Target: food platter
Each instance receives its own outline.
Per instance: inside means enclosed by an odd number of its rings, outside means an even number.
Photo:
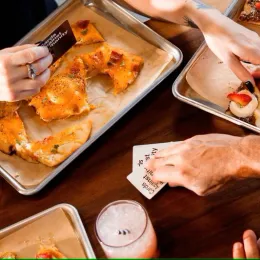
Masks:
[[[103,108],[103,112],[90,113],[89,116],[94,124],[89,140],[85,143],[66,160],[56,167],[45,167],[40,164],[34,164],[26,162],[22,159],[15,156],[0,154],[0,160],[1,164],[0,173],[3,178],[7,181],[20,193],[26,195],[31,195],[37,193],[44,187],[68,165],[109,129],[136,104],[144,97],[172,72],[179,66],[182,60],[182,54],[178,48],[160,36],[138,20],[121,7],[115,3],[107,0],[97,1],[78,1],[69,0],[21,40],[17,44],[21,44],[37,42],[43,39],[48,35],[65,20],[73,21],[86,18],[90,19],[97,27],[108,43],[144,57],[144,67],[138,79],[129,89],[127,92],[116,97],[107,90],[102,90],[106,96],[105,100],[107,101]],[[27,109],[18,112],[23,116],[25,126],[28,128],[32,138],[37,138],[42,134],[41,131],[44,127],[54,129],[60,124],[48,125],[38,124],[35,114],[32,110]],[[70,124],[77,125],[79,121],[75,120],[62,121],[61,125]],[[107,82],[107,79],[102,79],[99,80]],[[101,90],[96,88],[98,94]],[[94,96],[93,100],[98,98]],[[34,129],[32,126],[38,126]]]
[[[36,251],[39,245],[39,242],[44,243],[55,242],[57,246],[67,254],[67,257],[90,258],[96,258],[88,237],[79,215],[77,209],[71,205],[67,204],[59,204],[21,221],[10,226],[0,230],[0,252],[4,252],[11,251],[18,254],[18,257],[25,258],[32,258]],[[51,241],[48,242],[49,238],[51,232]],[[72,248],[67,248],[69,244]],[[50,223],[50,219],[52,219],[52,223]],[[59,227],[59,230],[55,229]]]

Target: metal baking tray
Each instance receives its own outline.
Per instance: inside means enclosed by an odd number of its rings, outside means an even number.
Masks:
[[[37,186],[28,188],[23,186],[16,180],[4,169],[0,166],[0,175],[20,193],[24,195],[31,195],[37,193],[42,189],[67,166],[85,150],[109,129],[134,106],[180,65],[182,61],[183,56],[180,50],[174,45],[165,39],[145,25],[119,5],[110,0],[93,0],[89,1],[81,1],[86,8],[89,8],[105,18],[113,22],[122,27],[126,30],[131,32],[157,47],[165,51],[172,56],[175,62],[168,66],[154,82],[133,101],[127,105],[124,110],[117,114],[103,127],[83,145],[66,160],[51,172],[49,176]],[[36,36],[38,31],[42,28],[47,28],[52,19],[59,15],[63,11],[70,7],[70,5],[76,0],[67,0],[63,5],[58,8],[55,12],[48,17],[33,30],[17,43],[19,45],[25,43],[29,36]]]
[[[178,77],[173,84],[172,91],[174,96],[178,99],[182,101],[205,111],[222,118],[227,120],[237,125],[242,126],[255,132],[260,133],[260,128],[257,127],[242,121],[232,116],[225,113],[225,109],[207,100],[202,97],[191,88],[186,79],[186,75],[192,66],[204,51],[208,48],[205,42],[204,42],[186,66]],[[225,12],[224,14],[234,20],[236,20],[242,9],[246,0],[234,0]]]
[[[1,239],[20,229],[29,224],[44,216],[49,214],[58,209],[62,209],[66,214],[69,218],[79,239],[86,254],[88,258],[92,258],[90,259],[96,258],[88,237],[85,230],[78,212],[76,208],[73,206],[69,204],[60,204],[53,207],[39,213],[21,221],[14,224],[1,230],[0,231],[0,239]]]

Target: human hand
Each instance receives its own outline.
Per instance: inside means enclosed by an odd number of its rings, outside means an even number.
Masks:
[[[196,136],[185,141],[177,143],[164,150],[158,152],[155,157],[148,162],[147,168],[154,172],[153,180],[156,181],[168,182],[172,186],[183,186],[201,196],[207,195],[216,191],[229,180],[234,177],[240,177],[248,175],[246,171],[250,171],[250,165],[245,156],[241,156],[241,151],[240,143],[243,138],[228,135],[218,134],[211,134],[207,135]]]
[[[22,100],[34,95],[39,92],[41,88],[48,80],[50,76],[50,72],[48,68],[52,62],[52,56],[49,52],[48,48],[44,47],[40,47],[33,45],[26,45],[18,46],[0,50],[0,101],[7,101],[11,102],[13,101]],[[32,64],[37,76],[34,80],[28,78],[28,69],[26,64]]]
[[[245,61],[249,62],[253,64],[260,64],[260,39],[259,35],[255,32],[248,29],[219,13],[215,12],[212,16],[208,18],[208,21],[203,23],[200,28],[204,35],[206,41],[209,47],[217,57],[230,67],[230,68],[242,82],[250,81],[254,84],[254,79],[250,72],[241,64],[241,61]]]
[[[236,259],[242,259],[251,258],[257,259],[255,258],[260,258],[260,251],[259,253],[260,245],[260,239],[257,240],[256,234],[251,230],[248,230],[244,232],[243,237],[243,243],[238,242],[233,245],[233,258]]]

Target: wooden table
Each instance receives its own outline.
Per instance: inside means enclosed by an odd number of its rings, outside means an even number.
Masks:
[[[250,180],[236,183],[223,192],[207,197],[199,197],[184,188],[165,188],[152,200],[147,200],[127,181],[126,176],[132,171],[132,149],[133,145],[183,140],[194,135],[214,132],[238,135],[245,135],[245,130],[178,101],[172,96],[171,87],[173,82],[180,72],[181,68],[163,82],[89,149],[76,160],[58,177],[41,192],[35,196],[27,197],[20,195],[1,178],[0,183],[0,229],[57,204],[66,202],[72,204],[78,209],[89,236],[95,252],[98,257],[105,257],[93,232],[96,217],[102,208],[107,204],[115,200],[124,199],[136,200],[145,206],[156,230],[162,257],[231,257],[232,243],[240,239],[243,231],[248,228],[253,228],[260,236],[260,181]],[[184,29],[178,26],[169,25],[157,22],[147,22],[150,26],[167,37],[184,52],[184,61],[183,66],[194,53],[203,40],[201,33],[196,30]]]

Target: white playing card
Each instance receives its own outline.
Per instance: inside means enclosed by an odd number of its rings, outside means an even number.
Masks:
[[[141,166],[145,166],[145,165],[151,157],[155,155],[157,151],[161,150],[170,146],[173,142],[168,142],[170,143],[163,143],[144,145],[134,146],[133,149],[133,172],[140,170]]]
[[[149,199],[153,198],[166,184],[166,183],[159,182],[161,183],[154,183],[152,180],[153,172],[145,167],[150,158],[154,156],[156,152],[170,146],[172,142],[168,143],[163,143],[147,145],[134,146],[133,149],[133,171],[127,178],[143,195]]]

